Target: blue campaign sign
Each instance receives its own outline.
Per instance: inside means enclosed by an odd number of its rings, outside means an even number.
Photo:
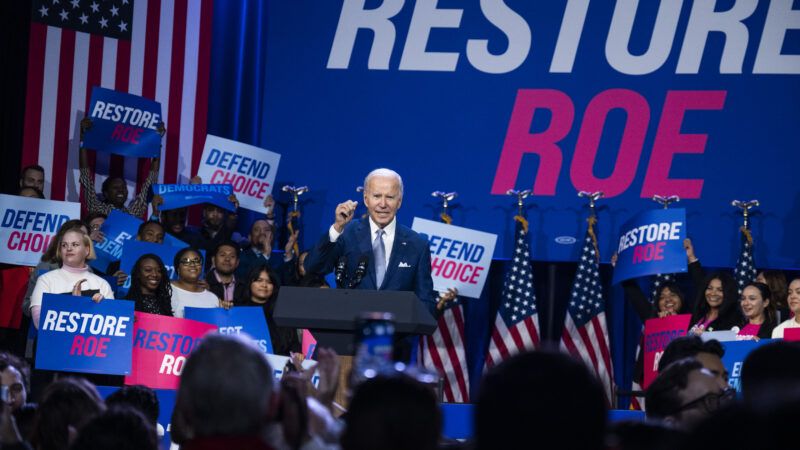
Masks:
[[[44,294],[43,298],[38,335],[36,358],[36,369],[119,375],[127,375],[131,372],[134,302],[120,300],[104,300],[97,304],[88,297],[77,297],[68,295]]]
[[[122,286],[117,287],[117,292],[120,297],[125,296],[130,288],[131,282],[131,276],[134,265],[141,256],[147,254],[154,254],[160,257],[166,268],[171,280],[177,279],[177,275],[174,265],[174,256],[182,248],[164,244],[157,244],[146,242],[133,240],[126,243],[123,248],[120,263],[120,270],[127,274],[128,277]]]
[[[103,241],[94,245],[96,255],[96,259],[89,261],[89,265],[105,273],[109,264],[120,259],[122,252],[122,247],[126,242],[135,238],[138,228],[142,221],[130,215],[115,209],[113,209],[101,226],[101,230],[105,237]]]
[[[242,306],[226,310],[222,308],[201,308],[185,307],[185,318],[215,325],[219,327],[219,332],[223,334],[245,334],[252,338],[264,353],[273,353],[271,340],[263,309],[257,306],[249,307]]]
[[[160,441],[160,448],[165,449],[171,449],[171,420],[175,404],[177,391],[169,389],[152,389],[158,400],[159,406],[158,427],[162,429],[164,434]],[[109,386],[96,386],[99,394],[105,399],[120,389],[119,387]]]
[[[614,271],[613,282],[617,283],[624,280],[659,273],[667,274],[687,271],[687,260],[685,251],[683,247],[683,241],[686,237],[686,214],[684,209],[659,209],[643,212],[638,214],[622,226],[617,250],[618,258]]]
[[[755,349],[772,341],[772,339],[762,339],[758,341],[752,340],[733,341],[721,342],[725,351],[722,361],[724,366],[729,374],[728,384],[733,388],[741,394],[741,371],[743,363],[747,356]]]
[[[135,217],[115,209],[113,209],[106,220],[102,223],[101,230],[105,236],[104,241],[94,245],[96,255],[96,259],[89,261],[89,265],[94,268],[105,273],[110,262],[119,261],[122,255],[123,249],[127,242],[135,240],[137,232],[143,221]],[[186,243],[166,233],[164,239],[164,244],[180,248],[188,246]]]
[[[167,210],[180,208],[198,204],[209,203],[230,211],[235,211],[234,204],[227,199],[233,192],[232,186],[225,184],[155,184],[153,187],[153,193],[162,197],[163,202],[159,210]]]
[[[327,231],[337,204],[362,197],[354,191],[373,168],[390,167],[404,177],[404,193],[398,221],[408,226],[414,217],[435,219],[442,207],[431,191],[459,192],[449,211],[455,225],[499,234],[494,258],[513,255],[515,200],[506,195],[507,189],[533,189],[528,212],[533,258],[540,261],[574,261],[579,255],[588,212],[577,191],[603,191],[606,197],[599,203],[597,232],[603,262],[616,251],[619,226],[638,212],[652,208],[651,196],[679,195],[685,208],[697,254],[709,268],[735,265],[742,219],[730,200],[760,199],[761,206],[751,218],[758,267],[800,267],[800,212],[797,187],[797,124],[800,120],[800,34],[796,20],[800,5],[790,1],[560,1],[428,2],[404,0],[326,2],[297,0],[266,2],[264,79],[262,125],[251,143],[282,154],[276,186],[308,180],[313,189],[303,196],[305,229]],[[312,232],[301,236],[301,247],[310,248],[320,237]]]
[[[91,96],[88,117],[92,122],[92,126],[85,132],[83,143],[85,147],[99,151],[133,157],[144,157],[155,158],[160,156],[161,142],[161,136],[157,130],[162,122],[161,113],[161,104],[155,101],[131,94],[98,87],[93,87]]]

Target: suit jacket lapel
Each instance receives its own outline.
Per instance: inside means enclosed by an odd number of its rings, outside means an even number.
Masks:
[[[407,238],[406,233],[398,223],[395,230],[395,235],[387,268],[381,288],[384,287],[394,274],[401,259],[404,254]]]

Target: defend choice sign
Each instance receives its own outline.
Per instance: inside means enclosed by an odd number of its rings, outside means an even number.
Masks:
[[[125,156],[154,158],[160,156],[161,137],[157,130],[159,125],[162,121],[160,103],[138,96],[97,87],[93,87],[88,116],[92,121],[92,125],[84,135],[84,145],[88,148],[104,152],[120,154]]]
[[[281,155],[261,148],[211,135],[207,135],[204,150],[197,174],[206,182],[213,184],[231,184],[242,207],[256,211],[262,211],[265,197],[271,194],[279,164]]]
[[[131,369],[134,303],[129,301],[115,300],[104,300],[99,303],[94,302],[88,297],[77,297],[66,295],[44,294],[38,336],[36,363],[37,369],[122,375],[127,375]]]
[[[650,319],[645,322],[644,341],[644,374],[643,387],[645,390],[655,378],[658,372],[658,364],[665,348],[671,341],[678,337],[685,336],[687,332],[691,318],[691,314],[682,314],[660,318]]]
[[[181,372],[189,354],[199,343],[202,336],[211,331],[215,331],[217,327],[196,321],[144,313],[135,312],[134,336],[131,374],[124,379],[127,385],[142,384],[155,389],[177,389]]]
[[[441,223],[415,217],[412,227],[413,230],[427,235],[432,259],[432,273],[435,291],[443,291],[453,287],[459,289],[459,295],[474,298],[479,298],[487,277],[497,238],[497,235]]]
[[[0,194],[0,209],[1,213],[0,232],[0,262],[17,265],[36,266],[39,262],[42,255],[62,224],[68,220],[80,217],[80,203],[56,201]]]
[[[617,252],[619,256],[614,270],[613,283],[650,274],[687,272],[687,264],[683,241],[686,236],[685,225],[685,209],[661,209],[657,210],[646,211],[637,215],[623,225]]]

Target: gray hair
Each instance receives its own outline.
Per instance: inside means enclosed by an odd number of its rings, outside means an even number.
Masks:
[[[206,335],[188,358],[183,369],[176,401],[175,413],[179,414],[195,437],[220,435],[239,436],[260,433],[265,425],[273,389],[273,373],[269,363],[264,355],[251,340],[237,335],[214,334]]]
[[[399,192],[401,199],[403,195],[403,182],[401,177],[398,173],[393,170],[386,168],[379,168],[372,171],[365,177],[363,187],[366,193],[369,183],[370,179],[374,177],[380,177],[395,178],[399,185]]]

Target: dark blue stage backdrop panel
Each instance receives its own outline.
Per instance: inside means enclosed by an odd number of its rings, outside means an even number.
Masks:
[[[616,248],[619,226],[635,213],[655,206],[649,196],[679,194],[687,211],[687,231],[708,266],[733,266],[736,257],[740,219],[730,200],[758,198],[763,204],[753,221],[758,267],[800,267],[800,196],[795,169],[800,165],[796,127],[800,114],[800,31],[792,1],[759,1],[754,8],[732,1],[704,2],[637,2],[604,2],[508,0],[487,2],[386,0],[267,2],[266,46],[263,83],[253,85],[264,90],[259,145],[284,155],[277,183],[308,184],[313,191],[305,197],[305,248],[318,238],[313,231],[329,226],[336,203],[359,197],[355,190],[368,170],[386,165],[405,175],[406,189],[400,221],[409,225],[414,216],[433,218],[439,211],[432,190],[459,191],[453,223],[501,235],[494,257],[508,257],[513,250],[513,202],[501,193],[509,188],[536,189],[529,212],[534,259],[552,261],[574,261],[580,248],[571,242],[584,232],[586,212],[576,190],[604,190],[608,196],[599,212],[601,256],[606,262]]]

